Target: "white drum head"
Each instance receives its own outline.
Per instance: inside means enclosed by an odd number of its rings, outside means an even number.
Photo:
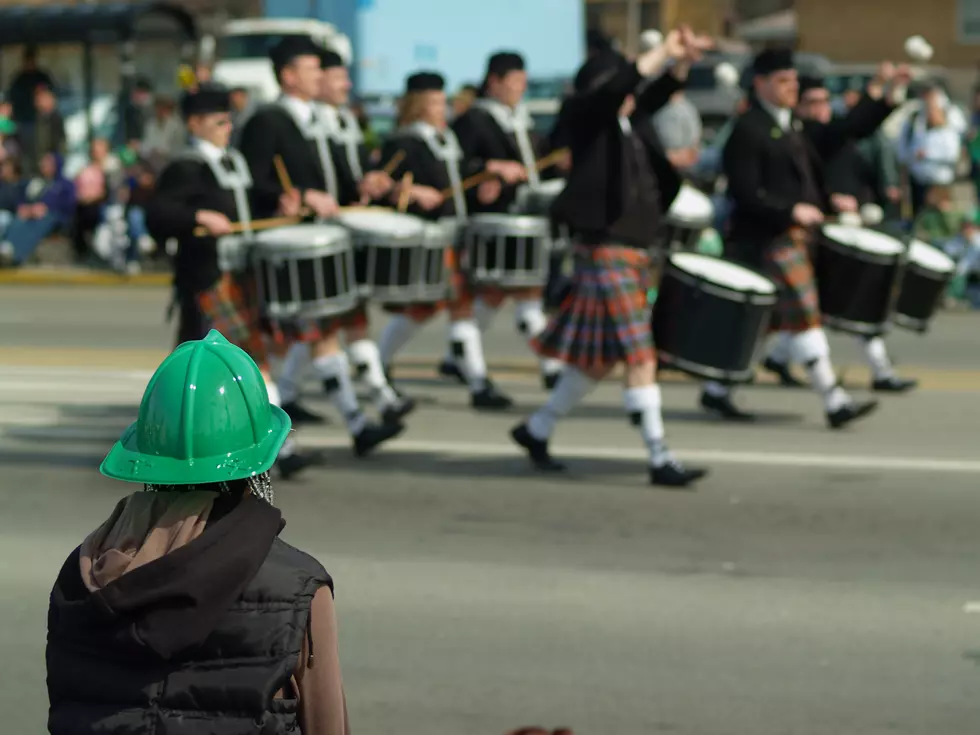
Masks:
[[[904,245],[897,239],[879,232],[859,227],[839,224],[829,224],[823,226],[823,234],[827,237],[836,242],[871,254],[887,256],[901,254],[904,250]]]
[[[711,200],[703,193],[687,184],[683,184],[668,211],[668,216],[675,220],[697,222],[709,221],[713,218],[714,210]]]
[[[326,246],[338,243],[349,242],[349,233],[341,227],[334,225],[301,224],[261,231],[255,234],[255,242],[277,246]]]
[[[529,186],[528,189],[530,192],[546,196],[557,197],[564,189],[567,182],[563,179],[551,179],[542,181],[536,186]]]
[[[337,216],[336,221],[343,225],[362,232],[368,232],[396,237],[406,237],[419,236],[423,232],[424,224],[422,220],[416,217],[398,212],[376,211],[367,209],[348,212],[343,212]]]
[[[910,243],[909,252],[909,261],[927,270],[944,274],[952,272],[955,268],[955,262],[945,254],[935,247],[917,239],[913,239]]]
[[[685,272],[710,282],[718,286],[741,292],[749,292],[768,295],[776,293],[776,286],[772,281],[750,270],[732,262],[690,252],[673,253],[669,259],[674,266]]]

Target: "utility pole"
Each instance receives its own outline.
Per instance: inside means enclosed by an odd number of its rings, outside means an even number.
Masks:
[[[319,16],[319,0],[309,0],[308,5],[308,17],[312,19],[317,19]]]
[[[627,55],[633,56],[637,54],[639,50],[639,38],[642,31],[640,27],[641,23],[641,7],[643,0],[626,0],[627,23],[626,44]]]

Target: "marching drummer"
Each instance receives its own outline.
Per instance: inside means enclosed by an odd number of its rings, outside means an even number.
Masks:
[[[656,361],[647,299],[650,259],[647,249],[652,244],[661,217],[679,190],[681,181],[660,148],[632,125],[646,122],[682,85],[691,61],[700,58],[702,48],[709,45],[686,29],[669,33],[663,44],[640,55],[634,64],[612,51],[589,58],[575,77],[575,93],[563,105],[561,115],[567,122],[572,154],[572,167],[566,188],[555,203],[556,214],[571,224],[576,240],[576,269],[571,289],[558,314],[535,341],[540,354],[561,360],[567,365],[547,404],[511,432],[538,469],[552,471],[565,469],[550,456],[548,444],[558,419],[568,414],[620,361],[626,364],[624,404],[631,421],[639,429],[649,452],[649,472],[651,484],[684,487],[704,476],[707,470],[683,467],[667,449],[661,410],[661,391],[655,380]],[[672,70],[647,85],[642,82],[662,71],[673,60]]]
[[[268,371],[266,339],[260,327],[253,289],[240,270],[219,258],[219,249],[229,242],[233,222],[248,223],[252,220],[248,197],[251,181],[248,167],[240,152],[228,146],[231,130],[229,92],[222,87],[202,85],[182,98],[181,110],[193,141],[192,148],[179,156],[166,167],[158,180],[155,196],[149,201],[146,212],[149,227],[163,237],[177,239],[178,249],[174,260],[175,284],[179,293],[194,300],[209,329],[214,328],[246,352],[260,367],[272,405],[280,405],[278,390]],[[280,451],[278,466],[283,479],[287,479],[315,461],[317,457],[297,452],[294,440],[287,440]],[[276,210],[282,215],[295,215],[299,204],[287,197],[281,197]],[[203,227],[207,235],[196,234]]]
[[[241,147],[254,181],[251,200],[255,217],[267,217],[273,215],[284,196],[296,208],[305,207],[318,219],[334,217],[340,211],[336,193],[337,175],[328,138],[316,100],[321,91],[321,48],[306,36],[287,36],[271,49],[270,55],[282,95],[277,102],[257,110],[247,122],[242,132]],[[323,382],[331,400],[344,419],[352,438],[355,454],[362,457],[380,444],[400,434],[405,428],[400,421],[372,424],[361,410],[350,375],[350,362],[341,347],[339,335],[345,324],[341,318],[327,318],[274,326],[282,339],[311,344],[314,371]]]
[[[406,192],[400,184],[392,195],[395,201],[407,196],[407,212],[433,222],[449,219],[461,225],[467,215],[467,203],[461,182],[468,174],[477,173],[479,166],[465,160],[457,138],[447,123],[447,110],[444,77],[434,72],[419,72],[408,77],[398,116],[398,128],[385,145],[382,161],[400,160],[393,176],[400,181],[407,174],[411,174],[410,187]],[[426,321],[445,307],[448,311],[454,363],[471,391],[471,405],[478,410],[501,410],[511,407],[512,401],[497,390],[489,378],[483,350],[482,334],[473,317],[473,301],[458,297],[463,287],[458,269],[453,268],[451,293],[447,302],[435,304],[419,304],[401,308],[389,308],[393,315],[384,328],[379,344],[384,365],[390,366],[398,352],[407,344]],[[499,192],[499,182],[488,181],[479,187],[476,195],[490,202]],[[453,192],[449,196],[443,195],[446,190]]]
[[[483,168],[500,178],[492,187],[471,192],[468,204],[470,214],[483,213],[503,213],[512,211],[518,197],[518,185],[526,182],[534,187],[544,177],[558,175],[556,166],[539,173],[536,163],[544,148],[544,140],[533,135],[533,120],[521,102],[527,87],[527,76],[524,59],[515,52],[497,52],[490,57],[480,95],[466,113],[453,122],[453,128],[461,146],[465,160],[479,162]],[[502,290],[498,288],[481,288],[475,301],[476,317],[482,331],[489,326],[497,309],[506,297],[513,297],[516,308],[516,327],[529,343],[543,331],[547,323],[543,305],[544,284],[538,287]],[[543,357],[540,364],[543,382],[549,389],[553,387],[562,369],[561,362]],[[444,375],[461,377],[451,353],[439,368]]]
[[[840,428],[871,413],[878,406],[876,401],[855,401],[838,383],[830,357],[830,347],[821,323],[821,314],[809,249],[814,233],[831,207],[824,185],[823,162],[849,140],[872,134],[894,109],[891,99],[909,81],[909,69],[883,65],[867,96],[844,117],[825,124],[814,121],[802,122],[793,115],[799,99],[799,81],[791,51],[770,49],[760,53],[753,61],[753,96],[750,109],[739,118],[724,150],[723,167],[733,208],[728,248],[733,258],[759,268],[782,288],[771,328],[793,333],[791,348],[794,359],[806,366],[812,386],[822,397],[829,427]],[[751,419],[732,404],[729,388],[710,382],[701,396],[702,407],[730,419]]]
[[[826,163],[826,185],[831,194],[831,203],[836,211],[849,214],[864,225],[871,226],[879,224],[882,209],[875,204],[878,177],[871,162],[866,160],[856,141],[848,140]],[[872,373],[872,389],[878,392],[902,393],[917,387],[917,380],[898,377],[888,353],[883,336],[860,336],[859,340]],[[800,97],[796,113],[801,120],[825,124],[830,123],[833,115],[830,93],[822,79],[815,77],[800,77]],[[790,372],[792,333],[780,332],[763,362],[763,367],[777,376],[784,387],[796,387],[803,384]],[[878,214],[877,222],[867,215]]]

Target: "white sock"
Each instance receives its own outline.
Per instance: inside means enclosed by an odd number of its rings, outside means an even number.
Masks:
[[[348,345],[348,352],[351,359],[358,370],[363,371],[364,380],[376,395],[379,406],[383,409],[398,403],[398,396],[389,384],[385,375],[379,350],[373,341],[366,339],[361,339]]]
[[[309,344],[297,342],[293,344],[288,350],[282,363],[278,385],[281,402],[287,404],[294,402],[299,398],[301,381],[301,374],[303,369],[312,356]]]
[[[281,406],[280,392],[275,383],[266,378],[265,383],[269,397],[270,404],[277,407]],[[285,458],[295,453],[296,449],[295,441],[288,437],[280,449],[278,457]]]
[[[729,396],[732,392],[729,387],[715,381],[708,381],[703,384],[703,391],[714,398],[724,398]]]
[[[791,348],[792,358],[806,367],[812,386],[824,398],[825,408],[829,413],[838,410],[851,401],[850,396],[838,385],[831,361],[829,344],[822,328],[814,328],[793,336]]]
[[[475,321],[471,320],[459,320],[451,323],[449,332],[454,362],[464,377],[471,392],[478,392],[484,388],[487,375],[487,367],[485,361],[482,342],[482,335]]]
[[[665,433],[662,416],[662,399],[660,385],[654,384],[640,387],[626,388],[624,392],[624,404],[632,422],[639,430],[648,449],[651,466],[658,467],[674,460],[665,443]]]
[[[516,310],[515,316],[517,329],[529,342],[545,331],[548,324],[548,319],[544,312],[542,303],[540,299],[517,301]],[[540,358],[539,362],[541,373],[547,376],[555,375],[561,372],[564,366],[561,361],[550,358]]]
[[[396,314],[389,319],[384,328],[378,343],[381,361],[384,366],[390,366],[396,356],[415,335],[421,327],[419,323],[402,314]]]
[[[492,324],[497,313],[497,309],[488,304],[483,298],[477,297],[474,301],[473,305],[474,317],[481,332],[486,332]]]
[[[873,376],[875,380],[885,380],[893,378],[895,374],[884,340],[881,336],[868,339],[863,339],[864,347],[867,360],[872,370]]]
[[[350,375],[350,365],[346,354],[342,353],[318,357],[313,360],[313,368],[320,379],[331,384],[332,388],[328,394],[331,401],[343,417],[350,433],[354,436],[362,431],[366,425],[366,419],[360,408]]]
[[[771,347],[767,354],[767,358],[782,365],[788,365],[792,357],[792,348],[794,333],[780,331],[773,337]]]
[[[563,372],[551,394],[547,403],[530,417],[527,423],[528,432],[535,438],[542,441],[549,439],[554,430],[557,420],[566,415],[595,388],[597,382],[573,367],[567,367]]]

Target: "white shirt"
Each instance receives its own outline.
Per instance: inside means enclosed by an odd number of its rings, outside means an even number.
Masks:
[[[917,183],[924,185],[948,185],[954,182],[956,175],[956,169],[961,153],[961,135],[954,126],[946,125],[941,127],[920,129],[914,129],[908,148],[910,159],[910,174]],[[919,153],[924,154],[922,158],[917,157]]]
[[[309,125],[314,114],[314,103],[311,101],[303,100],[285,94],[282,98],[282,103],[304,129]]]
[[[213,162],[220,162],[222,158],[226,153],[225,149],[220,148],[206,140],[195,138],[193,143],[196,150]]]
[[[792,110],[789,108],[779,108],[766,101],[760,99],[759,103],[773,118],[784,133],[790,129],[792,120]]]

